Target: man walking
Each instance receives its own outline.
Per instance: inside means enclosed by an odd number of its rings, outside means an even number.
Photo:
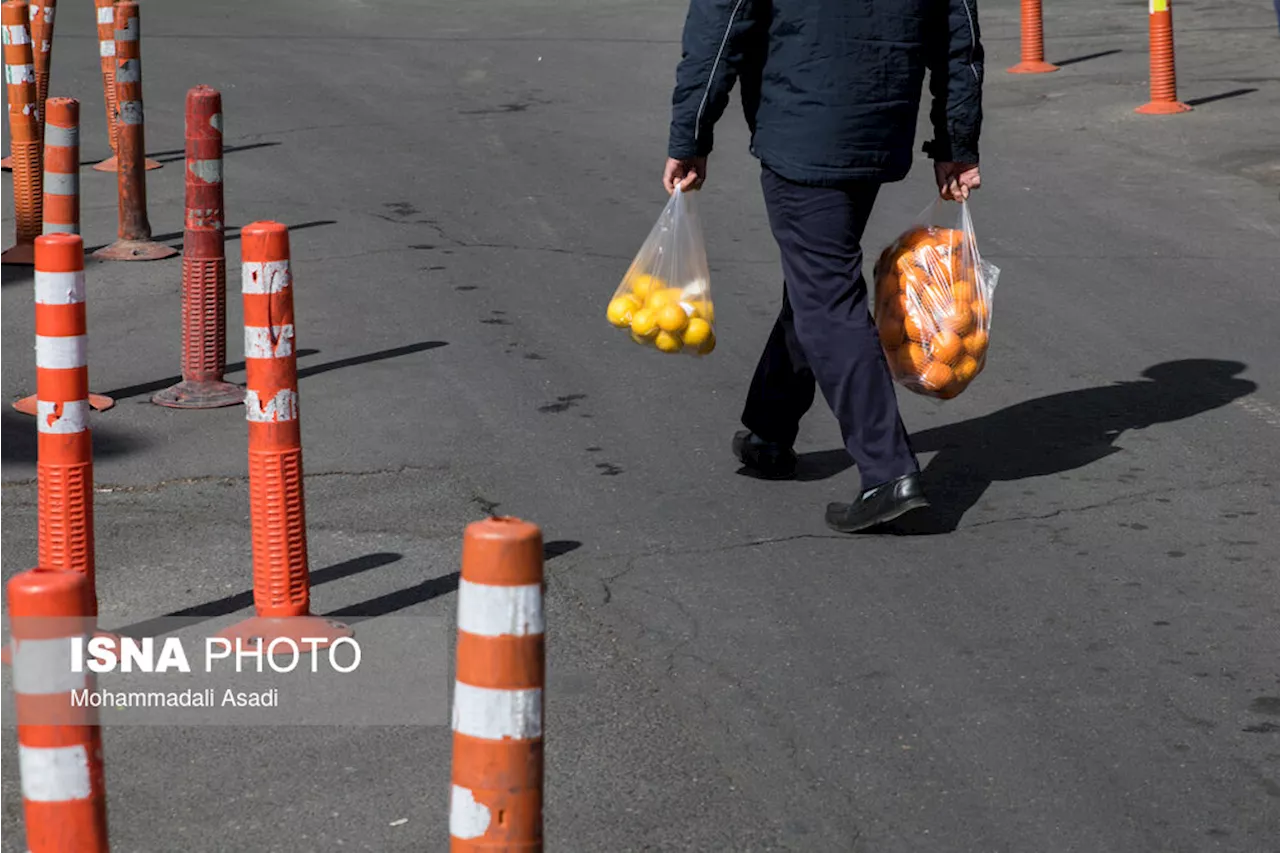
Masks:
[[[919,467],[898,410],[893,382],[869,311],[860,240],[881,184],[903,180],[909,170],[925,73],[930,72],[932,140],[927,146],[943,198],[964,199],[977,186],[983,59],[976,0],[691,0],[678,70],[664,184],[669,191],[700,188],[706,179],[714,125],[724,112],[733,86],[738,81],[754,154],[762,163],[762,182],[771,228],[780,248],[785,281],[781,311],[756,370],[732,449],[741,462],[764,477],[785,478],[795,474],[798,426],[819,388],[839,421],[847,449],[860,471],[863,489],[852,502],[828,505],[827,525],[846,533],[867,529],[927,504],[919,480]]]

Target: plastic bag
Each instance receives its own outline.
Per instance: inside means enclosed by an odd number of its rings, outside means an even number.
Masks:
[[[913,392],[943,400],[958,397],[984,368],[990,337],[992,303],[1000,269],[981,260],[967,202],[963,203],[954,229],[932,225],[939,217],[939,205],[946,203],[938,199],[880,255],[875,267],[875,322],[894,379]]]
[[[634,342],[666,353],[699,356],[708,355],[716,345],[713,304],[710,289],[710,278],[702,232],[691,195],[677,188],[614,293],[607,310],[608,321],[614,326],[627,332]]]

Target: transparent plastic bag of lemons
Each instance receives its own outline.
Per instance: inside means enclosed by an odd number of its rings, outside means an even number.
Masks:
[[[702,232],[691,194],[676,189],[614,293],[606,312],[610,323],[627,334],[636,343],[665,353],[704,356],[712,352],[716,345],[714,310],[710,287],[710,278]]]
[[[915,393],[947,401],[961,394],[984,368],[990,339],[993,296],[1001,271],[980,257],[967,201],[963,205],[954,229],[930,224],[939,218],[939,204],[951,204],[938,199],[880,255],[875,268],[875,319],[881,343],[895,380]]]

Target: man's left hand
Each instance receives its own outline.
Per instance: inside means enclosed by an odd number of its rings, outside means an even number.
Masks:
[[[936,162],[935,167],[935,175],[941,197],[947,200],[964,201],[968,199],[971,190],[977,189],[982,185],[978,165],[953,162]]]

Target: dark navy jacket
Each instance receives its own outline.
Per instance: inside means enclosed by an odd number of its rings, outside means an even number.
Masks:
[[[934,139],[924,147],[934,160],[977,163],[982,111],[983,58],[976,0],[691,0],[683,37],[683,57],[677,70],[668,155],[682,159],[711,153],[714,125],[726,108],[733,85],[738,81],[752,139],[751,150],[766,166],[796,183],[827,184],[851,180],[900,181],[909,171],[925,72],[929,71]]]

